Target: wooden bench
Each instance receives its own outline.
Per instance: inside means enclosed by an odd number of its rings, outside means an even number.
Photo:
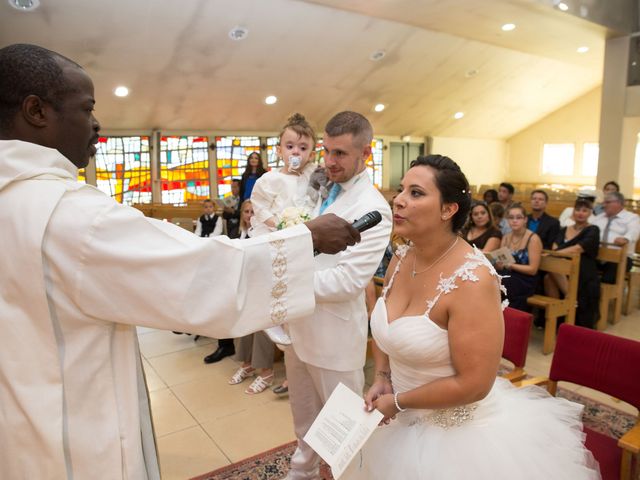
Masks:
[[[622,314],[626,316],[636,308],[638,308],[633,306],[633,300],[634,296],[640,287],[640,255],[634,253],[632,260],[633,265],[631,271],[627,272],[625,276],[626,288],[625,298],[622,309]]]
[[[548,354],[554,351],[558,316],[566,316],[565,323],[575,324],[575,316],[579,276],[580,258],[579,253],[567,254],[543,249],[539,271],[555,273],[567,276],[569,283],[567,296],[563,299],[536,294],[528,298],[527,302],[531,306],[545,310],[545,329],[543,347],[543,353]]]
[[[624,283],[626,271],[626,257],[627,245],[621,247],[611,244],[607,244],[601,243],[597,259],[597,261],[614,263],[618,264],[615,284],[601,283],[600,314],[600,318],[597,324],[597,329],[602,330],[606,329],[610,302],[614,300],[614,314],[612,320],[613,324],[617,323],[621,317],[624,287]]]

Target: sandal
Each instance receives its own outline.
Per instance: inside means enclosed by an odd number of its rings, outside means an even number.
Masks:
[[[252,395],[257,394],[262,392],[268,388],[273,384],[273,374],[265,377],[257,376],[256,378],[251,384],[245,391],[246,394]]]
[[[235,385],[240,383],[244,381],[244,379],[251,377],[255,375],[255,369],[250,366],[248,367],[241,367],[236,371],[228,382],[231,385]]]

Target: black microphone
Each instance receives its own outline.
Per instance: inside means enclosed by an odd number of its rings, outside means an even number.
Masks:
[[[352,227],[359,231],[361,233],[373,227],[379,223],[383,219],[379,211],[371,211],[363,216],[352,223]],[[314,256],[320,255],[320,252],[314,249]]]
[[[383,219],[379,211],[371,211],[360,218],[353,222],[352,226],[361,233],[373,227],[379,223]]]

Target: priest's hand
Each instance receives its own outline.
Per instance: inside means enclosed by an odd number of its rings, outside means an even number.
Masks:
[[[350,223],[332,213],[328,213],[304,223],[311,232],[314,250],[321,253],[330,254],[335,254],[360,241],[360,233],[352,227]]]

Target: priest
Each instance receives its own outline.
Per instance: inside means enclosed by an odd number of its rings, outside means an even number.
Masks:
[[[200,238],[176,226],[142,216],[139,211],[119,204],[93,187],[77,183],[77,169],[85,167],[95,151],[100,126],[93,113],[95,103],[93,82],[78,63],[38,46],[21,44],[0,48],[0,269],[2,273],[0,308],[0,478],[111,479],[160,479],[151,417],[136,335],[136,325],[194,333],[218,338],[235,337],[312,314],[314,307],[313,250],[333,254],[360,240],[358,232],[335,215],[325,215],[303,225],[254,239],[235,241],[224,237]]]

